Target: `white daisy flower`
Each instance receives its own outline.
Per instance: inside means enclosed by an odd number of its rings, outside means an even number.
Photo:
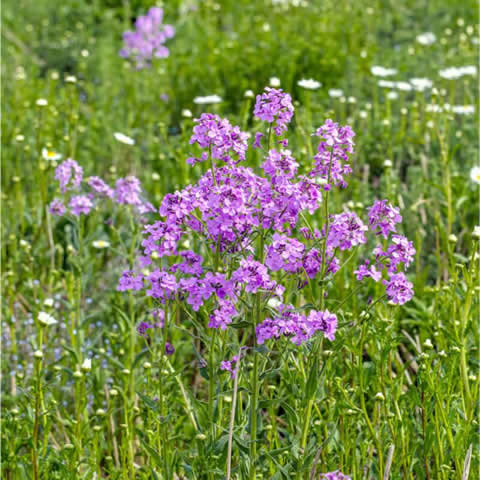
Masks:
[[[385,77],[389,76],[394,75],[397,73],[397,69],[385,68],[381,66],[372,66],[371,68],[371,72],[374,76]]]
[[[81,366],[81,369],[86,372],[90,371],[91,369],[91,365],[92,363],[90,358],[86,358],[83,362]]]
[[[52,150],[48,150],[47,148],[43,148],[41,153],[42,153],[43,160],[44,159],[48,161],[55,161],[59,160],[62,156],[61,154]]]
[[[310,90],[315,90],[321,87],[322,86],[321,82],[319,82],[313,79],[300,79],[297,84],[301,87]]]
[[[183,109],[181,113],[184,118],[191,118],[193,116],[192,112],[188,109]]]
[[[94,248],[101,249],[109,248],[110,247],[110,243],[108,241],[102,240],[97,240],[92,242],[92,245]]]
[[[343,90],[339,89],[329,89],[328,91],[328,95],[332,98],[337,98],[342,97],[344,93]]]
[[[378,82],[378,86],[384,88],[395,88],[395,82],[386,80],[379,80]]]
[[[48,105],[48,101],[47,100],[43,98],[40,98],[36,100],[36,105],[39,106],[46,106]]]
[[[455,105],[451,107],[451,111],[454,113],[461,115],[470,115],[475,113],[475,107],[472,105],[464,105],[466,106],[460,105]]]
[[[132,138],[119,132],[115,132],[113,135],[115,139],[121,143],[129,145],[133,145],[135,144],[135,140]]]
[[[42,311],[38,314],[37,318],[39,322],[40,323],[44,326],[50,326],[58,323],[56,319],[52,316],[46,312]]]
[[[246,90],[244,93],[244,97],[247,98],[254,98],[254,96],[255,96],[253,91],[251,90]]]
[[[52,307],[54,304],[54,299],[52,298],[46,298],[43,303],[44,305],[48,307]]]
[[[195,97],[193,101],[196,104],[201,104],[199,105],[208,104],[216,104],[222,102],[222,98],[219,96],[215,94],[212,95]]]
[[[466,66],[462,67],[450,67],[439,71],[439,75],[443,78],[450,80],[454,80],[463,77],[461,76],[469,75],[474,76],[477,74],[477,70],[476,66]]]
[[[480,184],[480,166],[476,166],[472,168],[470,172],[470,177],[472,181],[478,184]],[[475,227],[478,228],[480,227]]]
[[[430,80],[426,78],[413,78],[409,80],[409,81],[415,90],[419,91],[423,91],[433,86],[433,82]]]
[[[432,45],[436,40],[436,36],[434,33],[430,32],[426,32],[426,33],[421,34],[416,37],[416,41],[422,45],[429,46],[427,45]]]
[[[65,82],[68,83],[75,83],[77,82],[77,78],[76,77],[72,75],[69,75],[65,77]]]
[[[280,79],[276,77],[271,77],[269,80],[269,84],[270,86],[275,88],[280,87],[281,83]]]
[[[387,98],[390,100],[394,100],[398,99],[398,93],[394,91],[390,91],[389,93],[388,91]]]
[[[412,86],[408,82],[398,81],[400,82],[395,82],[395,88],[402,91],[410,91],[412,90]]]

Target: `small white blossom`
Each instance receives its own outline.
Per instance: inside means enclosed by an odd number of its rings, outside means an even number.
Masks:
[[[254,98],[254,96],[255,96],[253,91],[251,90],[246,90],[244,93],[244,97],[247,98]]]
[[[92,242],[92,245],[94,248],[101,249],[109,248],[110,247],[110,243],[108,241],[104,240],[97,240]]]
[[[398,99],[398,93],[394,91],[390,91],[389,93],[388,91],[387,98],[390,100],[394,100]]]
[[[426,78],[413,78],[409,80],[409,81],[415,90],[419,91],[423,91],[433,86],[433,82],[430,80]]]
[[[222,98],[219,96],[215,94],[212,95],[195,97],[193,101],[196,104],[201,104],[199,105],[208,104],[216,104],[222,102]]]
[[[48,307],[52,307],[54,304],[54,299],[52,298],[46,298],[43,303],[44,305]]]
[[[59,160],[62,156],[61,154],[52,150],[49,150],[45,148],[43,148],[41,154],[42,152],[42,158],[48,161],[55,161]]]
[[[90,358],[86,358],[83,362],[81,366],[81,369],[86,372],[87,372],[91,370],[92,363]]]
[[[50,326],[58,323],[56,319],[52,316],[46,312],[40,311],[37,317],[37,318],[39,322],[40,323],[45,326]]]
[[[478,184],[480,184],[480,166],[476,166],[472,168],[470,172],[470,177],[472,181]],[[478,228],[480,227],[475,227]]]
[[[65,82],[68,83],[75,83],[77,82],[77,78],[75,76],[71,75],[65,77]]]
[[[193,116],[192,112],[188,109],[183,109],[181,113],[184,118],[191,118]]]
[[[115,132],[113,135],[115,139],[121,143],[129,145],[133,145],[135,144],[135,140],[132,138],[124,134],[119,132]]]
[[[275,88],[280,87],[281,83],[280,79],[276,77],[271,77],[269,80],[269,84],[270,86]]]
[[[46,99],[40,98],[36,100],[36,105],[39,106],[46,106],[48,105],[48,101]]]
[[[298,81],[298,86],[310,90],[314,90],[319,88],[323,85],[319,82],[313,79],[300,79],[302,80]]]
[[[475,226],[472,233],[472,236],[477,239],[480,239],[480,226]]]
[[[344,93],[343,90],[339,89],[329,89],[328,91],[328,95],[332,98],[337,98],[342,97]]]
[[[430,32],[426,32],[426,33],[421,34],[416,37],[417,42],[421,44],[426,46],[431,45],[436,42],[436,36],[434,33]]]
[[[371,68],[371,72],[374,76],[385,77],[394,75],[398,72],[397,71],[396,69],[389,68],[385,68],[381,66],[372,66]]]
[[[431,339],[427,338],[424,343],[423,346],[428,349],[432,349],[433,347],[433,345]]]

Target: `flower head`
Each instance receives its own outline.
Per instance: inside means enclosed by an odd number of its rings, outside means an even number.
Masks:
[[[59,182],[61,191],[64,195],[67,190],[73,189],[77,189],[80,185],[82,181],[83,177],[83,170],[78,163],[74,160],[70,158],[60,164],[56,169],[55,177]]]
[[[321,82],[319,82],[313,79],[303,79],[298,81],[298,86],[310,90],[315,90],[321,87],[322,86]]]
[[[261,120],[274,124],[273,128],[276,135],[280,135],[287,130],[287,126],[290,122],[293,116],[294,107],[293,106],[291,96],[280,89],[276,89],[267,87],[262,95],[257,95],[254,111],[254,115]]]
[[[54,199],[50,204],[49,206],[49,210],[50,214],[57,216],[61,216],[65,215],[66,211],[66,208],[62,200],[58,199]]]
[[[410,300],[413,296],[413,284],[407,280],[406,275],[402,272],[400,273],[394,274],[387,280],[382,281],[386,287],[386,293],[388,297],[393,303],[402,305]]]
[[[156,7],[151,7],[147,14],[137,18],[135,25],[135,31],[128,31],[123,34],[124,45],[119,55],[125,58],[132,58],[136,63],[137,69],[148,67],[154,58],[163,58],[168,57],[169,51],[165,44],[166,40],[173,37],[175,33],[174,29],[171,25],[163,24],[163,9]]]
[[[61,154],[52,150],[46,149],[48,148],[43,148],[42,151],[42,158],[48,161],[54,161],[59,160],[62,156]]]
[[[133,145],[135,144],[135,140],[132,138],[124,134],[119,132],[116,132],[113,134],[115,139],[119,142],[128,145]]]
[[[80,216],[81,214],[88,215],[93,208],[93,203],[90,197],[86,195],[78,195],[74,196],[70,199],[69,206],[71,213],[75,216]]]
[[[370,229],[378,235],[381,234],[385,238],[387,238],[390,231],[396,232],[395,224],[401,222],[402,218],[399,212],[399,209],[394,207],[387,202],[387,200],[380,200],[375,202],[368,212]]]

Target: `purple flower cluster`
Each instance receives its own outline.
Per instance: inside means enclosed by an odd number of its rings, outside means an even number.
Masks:
[[[323,480],[351,480],[351,477],[347,476],[338,470],[336,471],[330,472],[322,474],[321,473],[320,479]]]
[[[187,159],[188,163],[193,164],[207,160],[210,154],[213,159],[221,160],[228,164],[237,163],[244,160],[248,146],[247,142],[248,134],[241,131],[238,126],[232,126],[227,119],[221,119],[218,115],[205,113],[200,118],[193,120],[196,124],[193,129],[193,134],[190,140],[190,144],[197,143],[201,148],[209,150],[203,152],[200,158],[192,157]],[[235,155],[236,161],[231,157]]]
[[[378,235],[383,235],[384,239],[388,237],[389,232],[396,232],[395,224],[401,222],[402,218],[399,213],[399,209],[394,207],[385,200],[381,200],[375,202],[368,212],[370,229]]]
[[[312,337],[316,332],[321,331],[330,340],[334,340],[335,335],[337,328],[337,318],[335,314],[331,313],[327,310],[323,311],[319,311],[311,310],[308,315],[301,314],[295,311],[293,306],[289,305],[280,305],[277,316],[273,318],[267,318],[260,324],[256,328],[257,344],[262,344],[267,340],[273,338],[277,339],[283,336],[289,337],[292,343],[299,345]]]
[[[235,379],[235,365],[239,360],[239,355],[234,355],[231,360],[226,360],[221,362],[220,367],[221,370],[230,372],[232,380],[234,377]]]
[[[385,250],[380,244],[373,250],[374,260],[367,260],[354,272],[358,281],[369,276],[376,282],[382,281],[386,288],[387,297],[395,304],[404,304],[413,297],[413,284],[407,280],[404,272],[399,271],[401,265],[406,270],[413,261],[416,252],[412,242],[402,235],[394,234],[391,237],[391,243]],[[376,202],[369,210],[369,222],[371,231],[388,239],[389,233],[397,231],[395,225],[403,220],[398,209],[388,204],[386,200]]]
[[[175,30],[171,25],[163,24],[163,9],[156,7],[152,7],[146,15],[139,16],[135,23],[136,31],[126,31],[123,35],[124,46],[119,55],[124,58],[134,58],[138,70],[150,65],[153,58],[166,58],[169,54],[168,48],[164,45],[167,39],[171,38],[175,35]]]
[[[191,164],[210,157],[226,163],[220,167],[212,166],[197,182],[164,197],[158,212],[161,218],[145,227],[138,267],[123,273],[117,290],[140,290],[161,303],[182,302],[208,321],[208,327],[225,330],[237,318],[250,318],[248,310],[252,294],[264,304],[274,297],[281,306],[276,312],[256,326],[257,343],[261,344],[271,338],[287,337],[297,345],[310,339],[318,332],[333,341],[337,327],[337,316],[325,309],[300,312],[291,305],[284,305],[284,287],[280,281],[287,275],[295,275],[300,289],[319,275],[333,275],[340,269],[341,253],[367,243],[368,228],[356,214],[348,211],[330,216],[328,228],[313,229],[305,219],[304,212],[314,213],[320,207],[323,187],[314,180],[320,176],[336,185],[346,186],[343,176],[349,173],[348,158],[353,151],[353,133],[350,127],[343,127],[329,120],[316,132],[322,139],[313,169],[305,176],[297,175],[298,164],[290,151],[272,149],[266,153],[262,168],[266,176],[262,177],[237,163],[245,158],[247,149],[246,135],[217,115],[203,114],[196,122],[190,143],[196,143],[205,151],[200,159],[188,159]],[[401,278],[398,268],[411,262],[414,252],[412,244],[400,236],[394,236],[392,243],[385,251],[375,250],[376,262],[362,264],[356,272],[358,278],[371,277],[378,281],[388,272],[387,295],[401,303],[409,296],[409,284]],[[277,135],[283,132],[293,113],[290,96],[278,90],[268,89],[257,100],[255,114],[260,118],[275,124]],[[139,196],[139,184],[124,178],[117,183],[113,198],[120,202],[135,204]],[[373,232],[390,215],[374,211],[376,220],[368,222]],[[143,271],[158,259],[159,267]],[[281,141],[283,148],[289,143]]]
[[[265,92],[260,95],[257,95],[254,110],[254,115],[261,120],[273,124],[273,129],[276,135],[279,136],[287,130],[287,126],[290,122],[293,116],[294,109],[291,96],[280,89],[277,89],[266,87]]]
[[[78,189],[82,181],[83,177],[83,170],[81,166],[73,159],[70,158],[60,164],[56,169],[55,178],[59,181],[61,193],[65,194],[67,190]]]
[[[331,120],[327,120],[324,125],[317,129],[316,135],[322,139],[317,148],[317,153],[314,157],[315,162],[315,166],[311,173],[311,176],[318,177],[325,183],[325,189],[331,189],[331,182],[336,186],[344,188],[348,185],[344,177],[352,172],[349,162],[349,155],[354,153],[354,145],[353,138],[355,134],[349,126],[343,127]]]
[[[71,196],[68,200],[54,199],[49,206],[49,211],[52,215],[59,216],[63,216],[68,212],[75,216],[88,215],[93,209],[99,200],[110,199],[119,204],[125,204],[134,205],[140,215],[144,215],[145,213],[155,211],[155,208],[149,203],[142,200],[141,195],[142,192],[139,180],[133,176],[118,179],[113,190],[104,180],[97,176],[92,176],[86,182],[87,188],[85,193]],[[59,182],[60,189],[63,195],[66,195],[68,190],[81,190],[83,178],[83,169],[74,159],[67,159],[56,168],[55,177]],[[68,204],[68,211],[65,205],[66,200]]]

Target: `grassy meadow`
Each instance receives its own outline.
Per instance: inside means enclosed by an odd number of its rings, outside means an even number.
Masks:
[[[7,480],[176,479],[381,479],[474,480],[480,477],[478,408],[480,266],[478,72],[480,27],[478,1],[307,0],[174,0],[155,4],[153,0],[4,0],[2,7],[2,136],[1,477]],[[261,168],[270,151],[288,145],[296,179],[313,169],[320,139],[313,134],[329,119],[355,131],[347,189],[332,185],[331,166],[314,190],[322,193],[314,210],[281,189],[294,188],[292,176],[268,177]],[[415,254],[398,272],[412,284],[413,297],[405,303],[391,299],[386,281],[359,280],[356,271],[378,244],[385,252],[391,241],[372,229],[370,206],[383,198],[400,210],[395,232],[412,242]],[[204,150],[206,161],[186,162],[204,148],[189,141],[198,118],[206,112],[218,115],[249,134],[247,155],[237,168],[250,167],[264,182],[245,174],[226,195],[236,165],[224,165],[211,146]],[[175,34],[164,42],[170,53],[138,69],[134,58],[121,57],[123,31],[135,29],[135,20],[155,5],[163,8],[163,22],[174,26]],[[177,247],[203,256],[203,275],[217,275],[208,292],[199,273],[187,278],[174,248],[159,255],[156,250],[138,267],[147,239],[146,226],[160,221],[173,236],[183,220]],[[259,339],[259,328],[282,314],[280,304],[291,305],[297,322],[306,322],[310,311],[335,313],[335,339],[326,338],[325,324],[310,324],[323,331],[297,342],[289,331]],[[290,94],[294,113],[286,131],[278,135],[254,111],[258,96],[270,85]],[[305,267],[274,266],[278,234],[297,239],[285,247],[307,252],[317,246],[318,275],[309,275]],[[354,248],[328,244],[341,212],[361,219],[371,230]],[[147,277],[156,268],[166,275],[158,296],[137,285],[119,289],[125,269]],[[175,192],[199,184],[196,208],[184,214],[184,203],[173,204],[167,215],[158,208]],[[70,157],[83,169],[83,180],[62,192],[58,167]],[[241,267],[252,259],[267,267],[260,288],[251,290]],[[116,192],[94,197],[90,179],[99,176]],[[139,180],[132,203],[118,192],[133,176]],[[222,316],[225,297],[235,312],[220,328],[212,323]],[[79,191],[85,198],[80,215],[69,201]],[[204,284],[200,309],[192,305],[193,289]],[[69,212],[53,213],[52,201],[64,199]],[[296,221],[267,225],[267,218],[282,219],[287,210]],[[262,201],[267,189],[283,207]],[[237,230],[248,209],[257,212]],[[278,301],[273,284],[285,288]],[[206,217],[222,207],[222,215]]]

